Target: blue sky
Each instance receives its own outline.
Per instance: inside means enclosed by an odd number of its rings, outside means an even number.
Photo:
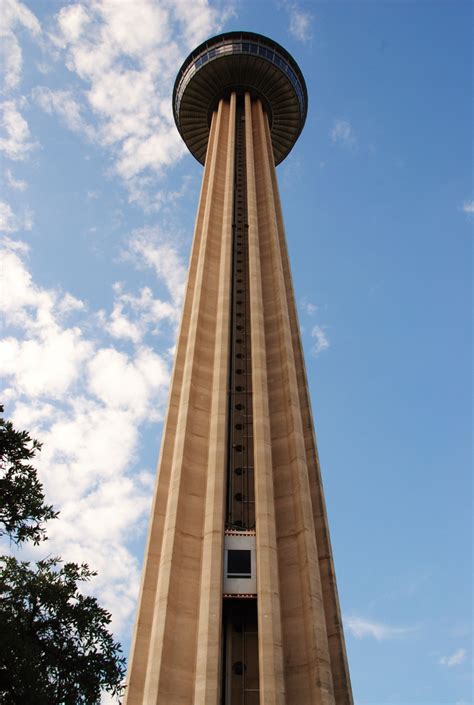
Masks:
[[[100,573],[90,588],[113,613],[115,631],[128,651],[151,494],[202,168],[185,151],[171,119],[171,89],[180,63],[194,46],[218,31],[244,29],[264,33],[284,45],[300,63],[309,89],[309,113],[303,135],[278,171],[321,459],[356,705],[467,705],[472,703],[471,651],[470,306],[471,246],[474,211],[471,134],[471,3],[459,1],[325,2],[184,2],[153,0],[3,1],[1,37],[4,63],[0,116],[2,270],[0,364],[7,415],[45,442],[39,463],[48,498],[62,514],[51,526],[47,551],[92,564]]]

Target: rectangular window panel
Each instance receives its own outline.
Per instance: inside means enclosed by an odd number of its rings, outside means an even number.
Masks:
[[[227,576],[230,578],[251,578],[251,550],[229,550],[227,556]]]

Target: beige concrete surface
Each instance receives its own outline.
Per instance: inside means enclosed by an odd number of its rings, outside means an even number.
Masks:
[[[213,116],[192,249],[188,281],[163,436],[124,705],[221,705],[223,544],[225,515],[232,231],[236,99],[234,93],[229,100],[222,100]],[[245,95],[245,125],[252,364],[260,694],[260,705],[353,705],[316,444],[267,117],[260,103]]]

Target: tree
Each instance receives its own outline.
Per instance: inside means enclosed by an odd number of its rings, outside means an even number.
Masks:
[[[36,470],[29,462],[41,448],[41,444],[35,440],[25,431],[16,431],[10,422],[0,418],[0,536],[7,534],[13,542],[18,544],[26,540],[31,540],[37,544],[46,538],[44,522],[57,516],[51,505],[46,505],[41,483],[38,478]],[[0,405],[0,415],[4,407]]]
[[[32,565],[11,556],[0,556],[0,702],[11,705],[99,705],[103,688],[115,696],[121,693],[125,667],[120,644],[114,640],[107,628],[111,621],[111,614],[99,606],[95,598],[81,594],[78,585],[96,575],[86,564],[64,563],[58,557],[49,557]],[[0,535],[6,534],[17,544],[29,539],[37,544],[46,538],[44,522],[57,516],[52,507],[45,504],[43,490],[36,471],[29,463],[41,446],[24,431],[16,432],[10,423],[0,419],[0,491],[6,489],[7,499],[0,498]]]
[[[0,562],[0,630],[2,645],[0,659],[0,702],[28,705],[89,705],[100,702],[101,689],[105,688],[117,696],[124,673],[124,659],[119,657],[120,645],[114,641],[107,628],[110,622],[110,614],[97,604],[96,598],[82,595],[78,590],[77,583],[88,580],[95,575],[86,564],[67,563],[61,566],[59,558],[50,558],[38,562],[34,571],[28,562],[20,562],[11,557],[1,557]]]

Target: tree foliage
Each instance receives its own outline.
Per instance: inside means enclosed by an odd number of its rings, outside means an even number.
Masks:
[[[50,558],[38,562],[34,571],[28,562],[20,562],[11,557],[1,557],[0,562],[0,638],[3,643],[0,658],[0,702],[28,705],[91,705],[100,702],[101,689],[105,688],[118,695],[124,672],[124,659],[120,657],[120,645],[114,641],[107,628],[110,622],[110,614],[98,604],[95,598],[80,593],[76,584],[88,580],[95,575],[86,564],[62,563],[58,558]]]
[[[10,422],[0,418],[0,536],[7,534],[12,541],[18,544],[26,540],[32,540],[36,545],[46,538],[44,522],[57,516],[51,505],[46,505],[42,486],[38,478],[36,469],[29,462],[41,448],[41,444],[31,438],[28,432],[15,430]],[[0,405],[0,414],[4,408]]]
[[[95,574],[86,564],[64,563],[58,557],[49,557],[34,564],[9,556],[0,556],[0,703],[11,705],[99,705],[103,689],[117,696],[123,691],[121,685],[125,671],[125,660],[121,655],[121,648],[108,630],[111,614],[99,606],[95,598],[81,593],[77,584],[89,581]],[[41,446],[24,431],[15,431],[10,423],[0,419],[0,448],[1,452],[0,479],[0,501],[0,535],[8,535],[16,545],[30,539],[36,545],[46,538],[44,521],[58,516],[52,507],[45,504],[43,490],[36,471],[29,462]]]

